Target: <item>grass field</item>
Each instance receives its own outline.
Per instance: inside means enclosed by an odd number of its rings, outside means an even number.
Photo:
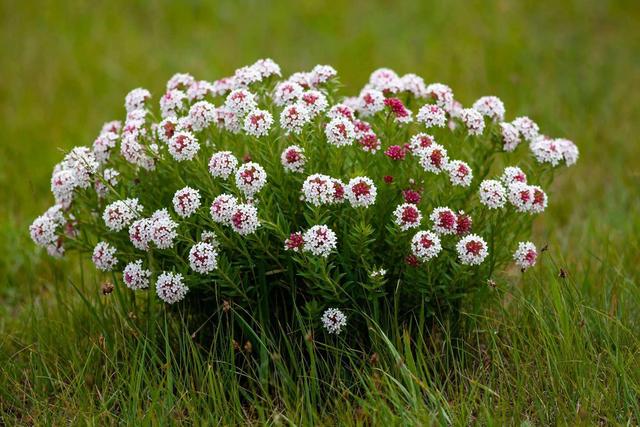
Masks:
[[[558,424],[579,425],[640,423],[640,167],[640,7],[633,1],[514,1],[424,2],[420,1],[284,2],[235,1],[222,4],[194,2],[22,2],[0,1],[1,66],[0,217],[0,424],[237,424],[244,422],[305,425],[398,424]],[[237,372],[198,347],[190,337],[193,330],[163,318],[140,333],[132,316],[119,310],[118,295],[101,296],[99,278],[75,256],[57,263],[36,250],[27,233],[28,224],[53,201],[49,193],[50,172],[64,149],[92,143],[103,122],[124,117],[123,96],[136,85],[149,88],[157,96],[172,73],[183,70],[203,79],[215,79],[262,57],[272,57],[289,73],[327,62],[338,70],[342,82],[356,92],[374,68],[386,66],[449,84],[465,106],[482,95],[497,94],[506,103],[508,118],[527,113],[550,135],[572,138],[581,149],[581,159],[549,189],[550,207],[536,224],[536,240],[550,245],[534,275],[497,285],[501,303],[472,319],[475,327],[466,333],[464,346],[450,338],[446,325],[429,347],[411,348],[406,340],[386,341],[383,336],[369,355],[344,352],[342,365],[326,356],[307,366],[287,367],[273,356],[270,379],[266,382],[251,370]],[[306,351],[304,342],[292,342],[288,352]]]

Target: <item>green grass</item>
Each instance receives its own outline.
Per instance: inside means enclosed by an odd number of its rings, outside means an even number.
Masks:
[[[640,246],[640,169],[640,94],[640,10],[635,2],[567,1],[544,4],[535,1],[389,2],[358,1],[328,5],[306,0],[291,4],[242,1],[214,5],[196,2],[17,2],[5,0],[0,3],[1,42],[0,233],[0,424],[214,424],[271,423],[278,424],[462,424],[562,424],[579,425],[640,423],[640,313],[638,309]],[[498,284],[496,305],[480,315],[467,315],[470,326],[462,340],[453,338],[447,326],[388,339],[378,330],[373,348],[362,354],[349,350],[345,341],[336,341],[332,349],[304,340],[305,331],[295,327],[287,340],[266,343],[271,355],[268,378],[252,363],[255,353],[234,352],[217,325],[207,324],[199,333],[215,336],[213,352],[190,336],[200,326],[161,317],[131,319],[125,294],[100,295],[100,279],[76,257],[56,263],[34,249],[25,228],[51,201],[49,182],[51,166],[61,158],[61,149],[91,143],[104,121],[123,117],[123,96],[134,86],[148,87],[157,96],[169,76],[180,70],[211,80],[265,55],[273,57],[288,72],[310,68],[317,63],[330,63],[338,69],[342,81],[354,91],[364,83],[372,70],[383,65],[449,84],[465,105],[482,95],[495,94],[504,100],[509,115],[530,114],[550,135],[571,137],[581,148],[582,158],[549,189],[550,208],[536,224],[536,240],[550,243],[539,267],[523,281],[516,275]],[[302,354],[306,356],[299,364],[285,362]]]

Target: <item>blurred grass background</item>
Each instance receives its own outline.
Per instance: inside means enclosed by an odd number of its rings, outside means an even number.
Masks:
[[[201,79],[213,79],[232,74],[234,69],[263,57],[272,57],[287,74],[321,63],[333,64],[350,93],[356,94],[373,69],[387,65],[401,74],[414,71],[428,82],[442,81],[452,87],[457,98],[467,106],[482,95],[498,95],[506,103],[508,119],[524,114],[532,117],[546,134],[573,139],[582,150],[579,164],[565,171],[550,191],[550,208],[538,223],[537,242],[546,242],[575,282],[581,302],[618,318],[630,331],[640,332],[638,303],[640,207],[640,5],[637,1],[565,0],[552,2],[530,1],[322,1],[270,2],[239,0],[230,2],[168,1],[0,1],[0,198],[0,332],[4,337],[0,350],[9,352],[10,342],[19,337],[25,349],[35,337],[19,331],[25,319],[43,315],[49,305],[70,303],[65,309],[72,318],[75,292],[66,282],[65,264],[50,262],[30,243],[26,226],[53,201],[48,189],[51,167],[63,157],[61,151],[76,145],[90,145],[104,121],[124,118],[123,97],[133,86],[150,88],[157,102],[166,81],[174,72],[188,72]],[[87,292],[98,292],[95,283],[85,287]],[[82,360],[82,348],[74,357]]]

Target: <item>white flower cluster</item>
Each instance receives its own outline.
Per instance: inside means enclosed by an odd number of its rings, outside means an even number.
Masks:
[[[377,193],[377,189],[373,181],[367,177],[357,177],[350,180],[346,187],[346,196],[350,203],[354,207],[369,207],[375,203]]]
[[[119,231],[129,226],[133,220],[139,217],[143,210],[143,206],[139,202],[138,198],[132,198],[130,199],[120,200],[107,205],[103,213],[102,217],[107,228],[112,231]]]
[[[95,246],[93,251],[92,260],[96,268],[102,271],[111,271],[118,264],[118,260],[115,256],[116,248],[106,242],[102,241]]]
[[[425,127],[429,128],[434,127],[445,127],[447,121],[446,114],[445,110],[437,105],[433,104],[425,104],[419,111],[417,115],[417,121],[424,123]]]
[[[173,201],[174,210],[180,217],[185,218],[194,214],[201,205],[200,195],[199,190],[197,190],[187,186],[179,190],[174,194]]]
[[[328,257],[332,250],[335,250],[337,246],[337,236],[327,225],[315,225],[304,232],[303,237],[304,243],[303,250],[317,256]]]
[[[535,265],[538,255],[536,246],[531,242],[519,242],[518,247],[514,254],[513,253],[513,258],[517,266],[520,267],[523,271],[532,267]]]
[[[341,333],[344,327],[345,328],[347,323],[347,319],[343,312],[336,308],[330,308],[325,310],[322,316],[321,320],[324,327],[328,333],[337,335]]]
[[[191,269],[200,274],[206,274],[214,270],[217,266],[217,258],[218,254],[213,244],[205,242],[199,242],[190,248],[189,257],[189,262]]]
[[[422,215],[420,211],[414,204],[408,203],[404,203],[397,206],[393,213],[394,218],[394,222],[399,226],[401,231],[406,231],[412,228],[415,228],[419,226],[422,219]]]
[[[181,273],[163,272],[158,276],[156,283],[156,293],[160,299],[169,304],[173,304],[182,300],[186,295],[189,289],[183,282],[183,277]]]
[[[488,255],[487,243],[479,236],[475,234],[469,234],[461,239],[456,246],[458,257],[461,263],[467,265],[480,265]]]
[[[238,166],[238,161],[231,151],[221,151],[213,154],[209,162],[209,171],[213,177],[221,178],[225,180],[229,178],[229,176],[235,172]]]
[[[283,150],[281,157],[281,163],[283,167],[286,171],[291,172],[303,173],[306,160],[304,153],[304,149],[297,145],[291,145]]]
[[[437,256],[441,252],[442,248],[440,239],[437,234],[430,231],[418,231],[412,239],[411,244],[412,253],[421,261],[427,261]]]
[[[267,179],[267,175],[264,169],[258,164],[254,162],[248,162],[243,165],[236,171],[235,178],[236,186],[248,197],[252,197],[262,189],[266,183]]]
[[[141,260],[136,260],[136,261],[128,263],[125,267],[123,271],[123,280],[127,287],[134,290],[140,289],[144,289],[148,288],[150,280],[151,275],[151,271],[147,269],[144,269],[142,265],[143,261]]]

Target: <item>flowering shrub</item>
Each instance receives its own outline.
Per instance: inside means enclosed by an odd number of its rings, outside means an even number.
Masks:
[[[534,266],[539,251],[529,240],[532,221],[548,207],[547,189],[558,166],[575,164],[579,151],[571,141],[543,136],[535,122],[524,116],[505,122],[505,108],[500,98],[486,95],[464,109],[449,87],[440,83],[427,84],[413,73],[401,77],[388,68],[374,71],[357,97],[340,98],[336,70],[326,65],[282,79],[280,67],[268,58],[237,70],[233,76],[211,82],[176,73],[169,81],[156,109],[150,91],[136,88],[125,97],[126,119],[106,123],[92,145],[73,148],[54,168],[50,185],[56,204],[35,220],[29,229],[34,242],[58,258],[70,249],[90,254],[97,270],[113,272],[114,278],[137,294],[152,289],[168,306],[184,300],[187,312],[195,298],[217,304],[232,302],[251,312],[260,310],[260,321],[286,322],[301,312],[312,324],[336,335],[347,329],[364,331],[365,317],[382,315],[381,307],[392,307],[396,317],[407,318],[419,311],[427,316],[443,316],[459,310],[462,302],[511,265],[523,271]]]

